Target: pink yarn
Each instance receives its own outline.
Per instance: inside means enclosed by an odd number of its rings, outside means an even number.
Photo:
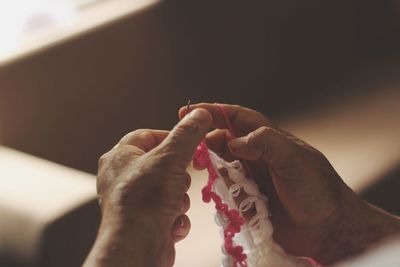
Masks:
[[[311,264],[312,264],[313,267],[323,267],[323,266],[313,259],[309,257],[299,257],[297,258],[306,260]]]
[[[218,175],[211,162],[209,155],[208,149],[206,145],[203,140],[197,148],[196,152],[195,152],[193,161],[195,166],[201,169],[206,168],[209,174],[207,185],[202,189],[202,197],[204,202],[208,203],[212,200],[214,201],[216,210],[224,215],[227,219],[227,225],[224,230],[224,247],[227,254],[231,255],[234,260],[235,266],[247,267],[247,263],[246,261],[247,257],[243,250],[243,246],[234,245],[233,240],[234,235],[240,232],[240,228],[246,222],[240,215],[239,211],[233,209],[229,209],[228,205],[222,201],[221,197],[211,190],[214,183],[218,177]]]
[[[229,209],[228,205],[222,201],[221,197],[212,191],[212,187],[218,176],[218,175],[211,162],[207,146],[203,140],[198,147],[194,155],[193,162],[194,166],[199,169],[207,169],[209,175],[207,185],[202,190],[202,198],[205,203],[209,203],[212,199],[214,201],[216,210],[227,218],[227,225],[224,231],[224,247],[227,254],[231,255],[234,260],[234,266],[247,267],[247,257],[243,250],[243,247],[238,245],[235,246],[233,242],[233,238],[235,234],[240,232],[241,226],[245,224],[245,220],[240,215],[239,211],[234,209]],[[235,133],[227,113],[222,104],[216,104],[224,118],[228,129],[232,137],[236,137]],[[313,259],[308,257],[297,257],[306,260],[315,267],[323,267]],[[248,174],[251,174],[250,168],[245,160],[244,166]]]
[[[227,113],[223,105],[218,103],[215,103],[215,104],[219,109],[224,118],[226,125],[227,123],[227,127],[229,131],[229,132],[233,138],[236,138],[236,135],[232,125],[230,121]]]

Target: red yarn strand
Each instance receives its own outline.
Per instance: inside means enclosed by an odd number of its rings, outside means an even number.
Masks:
[[[196,151],[194,157],[195,165],[201,168],[206,168],[209,174],[207,185],[202,189],[202,197],[204,202],[209,203],[212,199],[215,204],[215,209],[227,219],[227,224],[224,230],[224,247],[227,254],[231,255],[234,260],[235,266],[247,267],[247,263],[246,261],[247,257],[243,250],[243,246],[235,245],[233,239],[236,234],[240,232],[241,226],[244,225],[245,221],[237,210],[233,209],[229,209],[228,205],[222,201],[221,197],[215,193],[212,189],[213,184],[214,184],[218,177],[218,175],[211,162],[210,157],[207,146],[204,142],[201,142]]]

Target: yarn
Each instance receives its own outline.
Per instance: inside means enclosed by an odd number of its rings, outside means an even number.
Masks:
[[[202,141],[196,150],[193,159],[193,164],[196,169],[207,169],[208,173],[208,179],[207,183],[202,190],[202,198],[204,202],[208,203],[212,200],[215,204],[217,212],[216,217],[216,223],[223,227],[223,253],[228,256],[222,262],[223,266],[238,267],[323,267],[313,259],[306,257],[294,257],[287,254],[284,251],[279,245],[275,243],[272,237],[273,231],[272,225],[269,219],[269,212],[267,206],[268,202],[268,198],[260,193],[257,186],[252,180],[247,178],[251,173],[246,162],[241,163],[240,161],[226,162],[208,149],[204,141]],[[232,137],[236,137],[234,131],[224,107],[220,104],[216,104],[224,118],[228,129]],[[255,214],[246,222],[243,214],[252,210]],[[244,197],[239,204],[237,199],[241,193]],[[222,166],[226,172],[226,174],[221,173],[219,168]],[[224,178],[228,180],[230,184],[227,184]]]
[[[209,174],[208,179],[207,185],[202,189],[202,197],[204,202],[208,203],[212,200],[214,201],[216,210],[226,217],[227,225],[224,230],[224,247],[226,252],[231,255],[234,260],[234,266],[247,267],[246,256],[243,251],[243,247],[233,244],[233,238],[235,234],[240,232],[240,228],[245,222],[238,211],[233,209],[229,209],[227,204],[222,201],[221,197],[212,190],[213,185],[218,177],[218,175],[211,162],[208,150],[206,145],[203,140],[198,147],[194,155],[194,165],[202,169],[206,168]]]

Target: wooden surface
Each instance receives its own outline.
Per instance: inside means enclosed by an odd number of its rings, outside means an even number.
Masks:
[[[77,266],[82,263],[94,239],[99,221],[99,213],[96,199],[95,180],[92,175],[55,164],[11,149],[0,146],[0,266],[7,266]]]

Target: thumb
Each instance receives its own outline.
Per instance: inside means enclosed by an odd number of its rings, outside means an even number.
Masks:
[[[231,151],[236,156],[248,160],[263,160],[268,163],[272,167],[278,167],[287,166],[289,162],[293,159],[297,152],[299,153],[298,146],[275,129],[263,126],[243,137],[237,138],[230,141],[228,145]]]
[[[189,164],[195,151],[197,147],[208,131],[211,125],[212,121],[211,114],[207,110],[199,108],[194,110],[184,117],[173,129],[160,145],[160,149],[161,149],[169,156],[185,167]]]

